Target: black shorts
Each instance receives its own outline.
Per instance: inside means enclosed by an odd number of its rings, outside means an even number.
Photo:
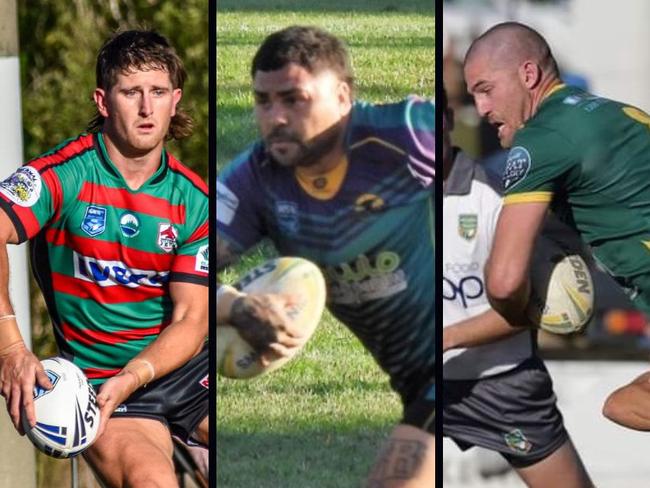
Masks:
[[[158,420],[167,426],[174,435],[187,442],[200,423],[208,414],[209,391],[208,378],[208,348],[207,343],[200,353],[183,366],[163,377],[138,390],[129,397],[126,402],[118,406],[111,417],[132,417],[149,418]]]
[[[542,361],[536,356],[525,361],[511,371],[478,380],[444,380],[443,385],[443,435],[450,437],[463,451],[475,445],[498,452],[516,469],[533,465],[551,454],[566,442],[568,435],[564,427],[562,416],[556,405],[556,398],[552,388],[552,381]]]
[[[420,390],[419,394],[411,402],[407,403],[404,407],[403,417],[401,421],[402,424],[410,425],[435,435],[435,381],[433,381]]]

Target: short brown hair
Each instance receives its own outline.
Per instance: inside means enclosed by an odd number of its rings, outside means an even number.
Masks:
[[[173,87],[182,89],[186,78],[186,72],[181,60],[173,48],[165,37],[151,30],[130,30],[117,33],[104,43],[97,56],[96,69],[96,86],[107,91],[113,87],[119,74],[137,70],[160,70],[168,72]],[[193,122],[190,116],[177,106],[176,114],[172,117],[168,131],[167,139],[180,139],[191,134],[193,127]],[[97,112],[87,127],[90,132],[96,132],[102,129],[104,118]]]

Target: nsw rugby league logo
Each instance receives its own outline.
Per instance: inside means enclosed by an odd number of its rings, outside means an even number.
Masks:
[[[177,246],[177,242],[178,232],[175,227],[171,224],[167,223],[159,223],[158,230],[158,247],[164,251],[168,253],[173,251]]]
[[[466,240],[472,240],[476,236],[477,230],[478,218],[476,214],[460,214],[458,218],[458,232],[460,236]]]
[[[81,228],[87,235],[94,237],[103,233],[106,227],[106,217],[107,215],[106,208],[93,205],[88,205],[87,207],[82,221]]]

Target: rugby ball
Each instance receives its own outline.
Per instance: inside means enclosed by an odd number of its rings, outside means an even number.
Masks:
[[[579,254],[563,251],[557,247],[550,252],[540,252],[533,260],[531,268],[531,295],[527,310],[528,317],[542,329],[555,334],[568,334],[581,331],[591,319],[593,313],[594,295],[594,287],[590,271],[585,261]]]
[[[72,457],[82,452],[94,442],[100,422],[100,412],[97,404],[95,391],[81,370],[71,362],[60,357],[54,357],[40,361],[53,386],[52,390],[47,390],[37,385],[34,389],[34,404],[36,420],[36,426],[31,428],[23,411],[22,424],[27,436],[38,449],[50,456],[58,458]]]
[[[224,377],[246,379],[276,370],[292,359],[313,334],[319,322],[324,309],[326,297],[326,288],[325,281],[318,267],[307,259],[291,257],[282,257],[270,260],[254,268],[241,278],[235,286],[246,293],[289,293],[296,296],[296,302],[288,314],[302,332],[304,340],[300,346],[292,349],[292,354],[275,360],[265,366],[260,363],[259,356],[232,326],[216,326],[217,360],[218,372]]]

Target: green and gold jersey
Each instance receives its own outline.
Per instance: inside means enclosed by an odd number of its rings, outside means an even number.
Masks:
[[[523,202],[548,202],[560,218],[576,228],[591,247],[597,260],[616,278],[627,278],[650,273],[650,117],[638,109],[622,103],[595,96],[576,88],[559,85],[553,89],[540,106],[538,111],[515,136],[513,146],[509,153],[503,178],[506,195],[504,203],[508,205]],[[636,290],[649,294],[650,290]]]
[[[137,190],[131,190],[109,158],[101,134],[84,135],[66,142],[23,166],[0,184],[0,206],[12,220],[20,242],[30,239],[32,269],[43,292],[54,327],[56,340],[61,354],[79,366],[95,385],[118,372],[134,356],[155,339],[163,328],[170,323],[172,304],[169,293],[169,282],[178,281],[208,285],[208,192],[204,181],[163,150],[160,169]]]

